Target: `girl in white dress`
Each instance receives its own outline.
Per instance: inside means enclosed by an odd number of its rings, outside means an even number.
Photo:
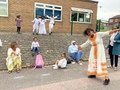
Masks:
[[[53,30],[53,28],[55,24],[55,19],[59,16],[55,16],[55,18],[52,14],[50,17],[47,15],[47,19],[48,17],[50,21],[49,22],[49,35],[51,35]]]
[[[40,23],[38,18],[36,18],[32,21],[33,23],[33,35],[36,34],[38,34],[39,30],[39,25]]]
[[[39,35],[40,34],[44,35],[47,34],[46,29],[46,25],[45,27],[46,20],[42,17],[40,21],[39,31]]]

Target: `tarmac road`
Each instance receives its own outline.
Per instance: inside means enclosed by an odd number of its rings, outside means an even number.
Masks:
[[[14,72],[10,74],[7,73],[7,71],[1,71],[0,74],[0,90],[120,90],[120,70],[116,71],[110,68],[108,68],[111,81],[109,85],[105,86],[104,87],[103,82],[104,78],[100,77],[98,77],[95,79],[91,79],[87,78],[87,62],[83,62],[83,66],[81,66],[78,64],[72,64],[68,65],[67,69],[55,70],[52,69],[52,66],[48,66],[43,68],[44,69],[36,69],[34,70],[30,68],[21,69],[23,70],[19,73]]]

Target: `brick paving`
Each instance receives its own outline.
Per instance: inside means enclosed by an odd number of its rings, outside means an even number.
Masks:
[[[18,34],[14,32],[0,32],[0,39],[1,39],[3,43],[3,47],[1,48],[0,49],[0,69],[6,69],[5,61],[7,56],[7,49],[12,41],[17,41],[21,50],[22,56],[22,62],[23,60],[22,66],[25,67],[33,66],[34,64],[34,57],[32,57],[30,49],[31,47],[32,38],[35,36],[37,37],[41,47],[42,53],[42,54],[44,57],[45,63],[46,65],[50,65],[54,63],[58,58],[60,53],[63,52],[67,52],[67,48],[72,40],[78,41],[76,42],[79,44],[81,44],[86,41],[86,37],[85,37],[81,34],[73,34],[72,36],[68,33],[54,33],[50,36],[51,35],[31,35],[33,34],[29,32],[27,33]],[[83,50],[84,53],[83,60],[87,60],[89,53],[90,48],[89,47]],[[106,37],[105,39],[104,37],[104,41],[105,45],[106,45],[108,41],[108,37]]]

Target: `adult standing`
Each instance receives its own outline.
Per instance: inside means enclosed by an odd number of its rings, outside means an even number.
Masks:
[[[49,22],[49,35],[51,35],[53,30],[53,28],[55,24],[55,19],[59,16],[55,16],[51,15],[50,18],[47,14],[47,19],[48,17],[50,21]]]
[[[118,62],[118,55],[113,55],[112,51],[113,53],[113,48],[115,40],[114,39],[118,32],[114,33],[113,33],[110,38],[108,47],[106,48],[108,48],[108,52],[110,57],[110,62],[111,66],[110,66],[112,69],[115,61],[115,66],[114,70],[117,70]]]
[[[17,33],[20,34],[21,26],[22,18],[21,20],[21,15],[17,15],[15,21],[16,21]]]
[[[114,43],[113,47],[112,54],[116,56],[115,69],[116,70],[117,70],[118,62],[118,57],[120,54],[120,30],[116,35],[114,39]]]
[[[88,40],[84,43],[81,45],[80,44],[80,49],[81,49],[88,46],[90,44],[91,44],[91,48],[89,57],[88,70],[88,74],[89,74],[88,78],[96,78],[96,76],[104,76],[105,78],[104,82],[103,83],[104,85],[108,85],[110,81],[108,74],[107,67],[105,52],[105,51],[102,38],[105,36],[106,36],[115,32],[119,30],[113,30],[105,32],[94,32],[94,30],[90,28],[88,28],[84,31],[84,35],[87,36],[88,36]]]

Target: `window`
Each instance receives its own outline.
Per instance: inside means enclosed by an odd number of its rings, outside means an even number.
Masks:
[[[77,22],[90,23],[91,21],[91,14],[94,12],[91,10],[87,9],[75,8],[71,8],[71,21]]]
[[[54,16],[58,16],[56,20],[61,21],[62,19],[62,6],[54,5],[41,3],[35,3],[35,17],[39,16],[43,16],[48,15],[49,16],[53,15]]]
[[[0,0],[0,16],[8,16],[8,0]]]

